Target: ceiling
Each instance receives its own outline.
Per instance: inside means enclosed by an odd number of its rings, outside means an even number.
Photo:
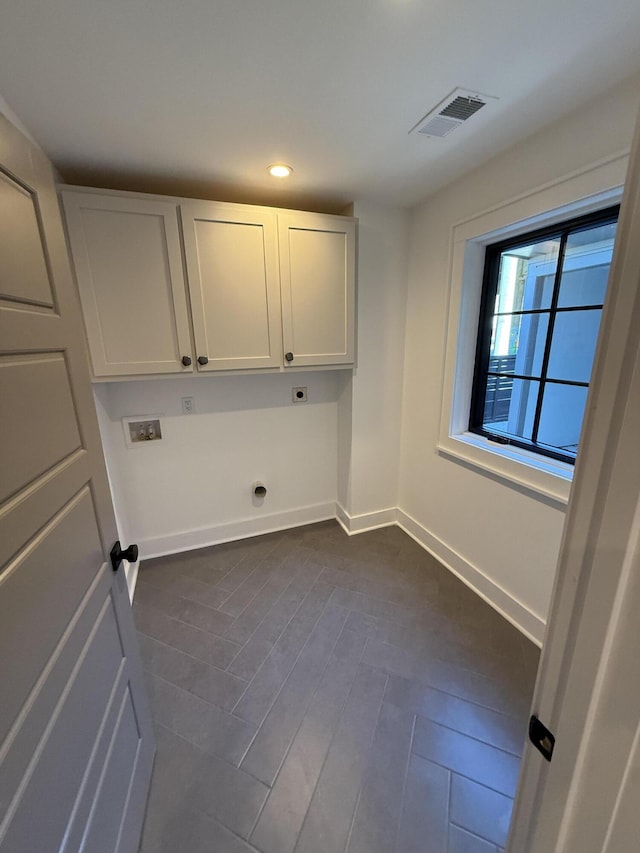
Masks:
[[[332,209],[355,199],[369,198],[401,205],[413,205],[446,182],[640,70],[640,3],[636,0],[348,0],[24,0],[3,0],[0,33],[0,93],[24,122],[69,182]],[[457,85],[499,97],[446,139],[427,138],[408,131]],[[295,175],[280,183],[266,174],[266,165],[275,161],[291,163]]]

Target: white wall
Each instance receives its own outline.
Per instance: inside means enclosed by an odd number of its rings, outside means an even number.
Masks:
[[[38,147],[40,147],[38,143],[16,113],[12,109],[3,97],[0,94],[0,113],[4,114],[6,118],[14,124],[32,143]]]
[[[408,238],[408,213],[402,209],[361,201],[353,205],[353,213],[358,219],[357,364],[352,377],[346,374],[341,381],[339,403],[339,481],[338,498],[341,509],[341,519],[347,528],[354,531],[376,524],[394,521],[398,497],[399,451],[401,430],[402,388],[406,302],[406,269]]]
[[[118,464],[121,458],[122,430],[112,429],[111,418],[109,413],[110,405],[110,386],[106,384],[94,385],[94,397],[98,422],[102,440],[103,450],[113,502],[117,528],[121,543],[125,546],[134,541],[130,527],[128,513],[124,510],[127,506],[127,464]]]
[[[305,373],[162,379],[113,383],[96,388],[96,400],[115,503],[130,540],[138,543],[142,556],[171,552],[334,516],[337,487],[337,403],[339,372],[321,371]],[[164,439],[130,448],[126,447],[121,419],[126,416],[160,414]],[[308,403],[291,403],[292,386],[307,385]],[[269,491],[263,502],[253,500],[252,483],[262,480]],[[182,415],[181,397],[194,396],[195,414]]]
[[[546,619],[565,512],[466,465],[440,455],[436,451],[442,394],[452,225],[527,193],[629,147],[639,100],[638,79],[634,79],[540,132],[441,190],[413,213],[411,225],[399,497],[400,516],[410,530],[479,589],[493,598],[510,615],[540,640]]]

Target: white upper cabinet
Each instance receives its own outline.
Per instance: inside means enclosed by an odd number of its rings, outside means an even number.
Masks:
[[[208,202],[188,202],[180,205],[189,291],[190,295],[198,371],[211,371],[279,367],[282,363],[282,342],[280,312],[280,295],[275,214],[263,208]]]
[[[103,380],[146,375],[314,367],[345,367],[354,364],[356,221],[346,217],[286,211],[266,207],[64,187],[61,194],[86,327],[94,378]]]
[[[278,215],[283,333],[285,365],[292,367],[302,366],[352,364],[354,359],[355,299],[355,221],[343,217],[312,214],[287,213]]]
[[[62,195],[70,245],[75,267],[95,377],[193,372],[192,353],[176,204],[164,201],[65,191]]]

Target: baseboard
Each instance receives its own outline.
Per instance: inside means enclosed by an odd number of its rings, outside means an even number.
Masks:
[[[535,644],[541,647],[546,623],[476,567],[430,532],[415,519],[399,508],[397,514],[399,527],[446,567]]]
[[[349,536],[392,525],[397,524],[397,509],[394,507],[368,513],[351,516],[338,502],[336,505],[336,518],[345,531]]]
[[[274,532],[281,530],[336,518],[336,502],[327,502],[267,515],[263,515],[207,527],[194,529],[158,537],[152,537],[138,541],[141,559],[148,559],[186,551]]]
[[[348,514],[338,501],[336,504],[336,519],[347,535],[351,535],[350,530],[350,518]]]

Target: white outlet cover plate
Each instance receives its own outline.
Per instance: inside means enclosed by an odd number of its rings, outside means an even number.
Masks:
[[[135,449],[143,447],[148,448],[152,446],[166,446],[167,438],[166,422],[162,420],[164,415],[155,413],[157,414],[147,414],[126,416],[121,419],[123,428],[125,443],[128,449]],[[146,441],[132,442],[129,427],[130,422],[148,421],[153,420],[161,420],[161,427],[162,439],[158,441]]]
[[[307,387],[305,386],[292,387],[292,402],[297,403],[307,402]],[[303,396],[297,396],[300,391]]]

